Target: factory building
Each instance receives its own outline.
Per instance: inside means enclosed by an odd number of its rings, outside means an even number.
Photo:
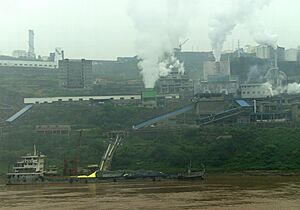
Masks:
[[[209,62],[204,62],[203,67],[203,76],[202,80],[207,81],[209,76],[225,76],[230,75],[230,62],[228,61],[219,61],[221,62],[207,61]]]
[[[193,81],[190,79],[189,79],[187,75],[178,75],[174,76],[167,75],[169,76],[161,77],[156,83],[156,84],[155,88],[159,94],[179,94],[182,96],[187,97],[192,96],[194,92],[194,88]]]
[[[0,67],[10,67],[27,68],[41,68],[52,69],[56,69],[58,66],[56,62],[49,61],[35,60],[31,60],[15,59],[15,60],[4,57],[5,58],[0,58]]]
[[[91,88],[92,84],[92,61],[83,59],[81,60],[75,60],[65,59],[60,61],[59,60],[60,81],[60,86],[66,88],[87,88],[87,89]]]
[[[256,47],[255,46],[247,45],[243,48],[243,52],[247,54],[256,54]]]
[[[257,58],[266,59],[270,59],[274,57],[274,48],[272,46],[268,45],[260,45],[256,47],[256,56]]]
[[[12,54],[13,57],[16,58],[26,58],[27,56],[27,52],[24,50],[14,50]]]
[[[285,61],[298,61],[298,59],[300,52],[299,54],[299,49],[289,49],[285,51]]]
[[[191,79],[187,76],[185,72],[181,72],[180,67],[176,67],[172,65],[168,67],[172,70],[165,76],[160,76],[160,78],[156,81],[155,88],[158,94],[162,95],[173,94],[178,94],[183,97],[188,98],[192,97],[194,93],[194,87],[192,79]]]
[[[56,48],[56,49],[55,53],[51,53],[49,57],[47,56],[38,56],[38,58],[36,58],[34,43],[34,31],[29,29],[28,34],[28,51],[22,50],[14,50],[12,54],[12,58],[11,56],[0,56],[0,64],[1,70],[7,70],[12,72],[14,70],[27,70],[29,73],[29,69],[34,71],[38,70],[57,69],[58,67],[58,60],[61,60],[63,57],[63,52],[60,48]]]
[[[268,84],[243,84],[240,86],[241,92],[241,97],[246,99],[259,98],[263,98],[270,97],[273,95],[272,91],[272,87]]]
[[[232,78],[230,75],[230,61],[212,62],[208,61],[210,62],[204,62],[203,67],[203,78],[195,83],[195,93],[213,93],[220,94],[218,93],[227,94],[236,94],[237,91],[239,87],[237,78]]]
[[[239,89],[239,83],[237,78],[234,78],[234,80],[231,76],[227,75],[209,75],[207,81],[203,81],[199,80],[198,82],[195,82],[195,93],[215,93],[230,94],[234,95],[236,94],[238,89]]]
[[[198,116],[204,116],[222,112],[224,112],[228,107],[227,103],[226,105],[226,100],[223,94],[196,94],[195,98],[194,99],[196,103],[195,109],[197,117]]]

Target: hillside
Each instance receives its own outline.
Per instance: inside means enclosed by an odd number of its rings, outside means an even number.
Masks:
[[[205,165],[208,170],[219,171],[268,170],[300,170],[300,128],[249,128],[242,127],[238,128],[228,127],[204,127],[199,129],[194,128],[186,129],[181,132],[176,132],[164,129],[159,130],[155,129],[151,132],[130,132],[129,136],[123,141],[114,158],[113,163],[113,169],[153,169],[168,172],[177,172],[185,170],[188,163],[192,159],[193,169],[201,168],[201,164]],[[32,151],[32,145],[36,144],[38,149],[47,156],[48,165],[56,165],[62,171],[64,158],[71,159],[76,156],[76,151],[80,151],[80,166],[84,167],[90,164],[98,163],[108,143],[108,138],[104,135],[107,131],[125,129],[131,131],[131,125],[163,111],[141,108],[115,106],[108,104],[104,106],[90,106],[86,104],[70,104],[66,105],[44,105],[36,106],[16,123],[6,128],[0,143],[0,169],[2,174],[6,172],[9,165],[22,155]],[[71,136],[48,135],[35,133],[34,129],[37,124],[71,124],[73,129]],[[78,134],[83,129],[82,137]]]

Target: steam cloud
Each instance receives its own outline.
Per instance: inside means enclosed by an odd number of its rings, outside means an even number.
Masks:
[[[247,81],[245,83],[249,84],[250,83],[260,83],[264,82],[264,76],[266,72],[265,69],[260,66],[260,67],[257,65],[255,65],[250,67],[247,75]]]
[[[274,90],[273,89],[274,95],[282,94],[280,93],[295,94],[300,94],[300,84],[298,83],[290,83],[283,87],[279,87]]]
[[[274,49],[277,48],[278,35],[270,32],[262,21],[257,21],[258,18],[256,17],[257,18],[253,18],[253,20],[248,22],[248,23],[247,27],[250,29],[250,33],[254,40],[256,42],[261,45],[268,45],[273,47]]]
[[[256,11],[261,9],[265,6],[269,4],[271,0],[231,0],[230,8],[225,9],[214,16],[210,22],[209,35],[214,56],[216,61],[220,61],[223,47],[225,41],[227,36],[231,33],[236,26],[243,23],[250,17],[254,15]],[[262,42],[266,38],[265,31],[261,31],[261,32],[257,34],[257,40]]]
[[[167,55],[165,59],[161,62],[159,64],[159,76],[167,76],[174,68],[177,69],[179,74],[183,74],[184,72],[184,64],[180,62],[179,61],[172,53],[171,55]]]
[[[128,7],[128,13],[133,22],[135,27],[138,32],[138,37],[136,41],[136,50],[138,55],[141,60],[139,64],[144,83],[146,88],[153,88],[159,76],[164,75],[171,71],[169,67],[179,62],[180,61],[174,61],[173,49],[179,45],[180,38],[184,38],[186,32],[187,32],[192,15],[192,11],[195,10],[196,0],[191,0],[187,1],[181,0],[154,0],[150,1],[134,0],[130,0]],[[162,60],[166,54],[170,56],[166,60]],[[184,71],[182,68],[178,71]],[[179,65],[180,69],[183,65]]]

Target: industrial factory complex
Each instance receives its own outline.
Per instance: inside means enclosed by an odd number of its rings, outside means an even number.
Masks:
[[[187,52],[181,50],[182,45],[174,50],[174,55],[179,62],[184,65],[184,72],[173,66],[167,66],[171,69],[168,74],[160,77],[156,82],[155,87],[151,89],[144,89],[138,63],[142,61],[137,57],[120,57],[115,60],[93,60],[65,58],[64,51],[58,48],[47,56],[36,56],[34,42],[34,32],[29,30],[28,51],[20,50],[13,51],[12,56],[0,56],[0,74],[6,74],[27,73],[32,75],[44,72],[57,76],[57,86],[62,90],[85,90],[86,95],[79,94],[74,96],[66,96],[25,97],[24,102],[27,106],[8,121],[13,121],[30,109],[34,104],[73,103],[91,103],[95,105],[100,105],[104,103],[113,103],[119,105],[128,105],[152,108],[166,108],[166,113],[133,125],[134,130],[163,124],[182,125],[205,125],[215,123],[231,123],[246,124],[251,123],[260,124],[264,123],[279,124],[285,124],[296,123],[300,121],[300,66],[300,48],[286,50],[282,47],[276,48],[266,45],[238,47],[235,51],[222,53],[221,61],[215,62],[212,52]],[[102,90],[100,95],[96,90]]]

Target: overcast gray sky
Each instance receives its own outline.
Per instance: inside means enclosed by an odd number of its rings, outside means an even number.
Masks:
[[[1,54],[11,54],[14,49],[23,49],[27,50],[27,39],[28,29],[33,29],[35,32],[35,46],[37,54],[46,55],[56,47],[62,47],[65,51],[67,57],[72,58],[107,59],[113,59],[119,56],[131,56],[136,54],[135,47],[135,40],[138,35],[131,20],[128,16],[128,0],[0,0],[0,23],[1,31],[0,48]],[[300,29],[299,25],[300,15],[300,0],[273,0],[269,6],[265,8],[258,14],[258,18],[264,22],[270,31],[279,35],[279,45],[289,48],[295,47],[300,44]],[[220,9],[228,0],[208,0],[210,1],[199,0],[199,5],[192,20],[190,29],[187,33],[187,37],[191,40],[182,48],[187,51],[196,50],[208,51],[212,49],[208,38],[208,25],[211,15],[216,9]],[[250,44],[255,44],[252,38],[244,25],[239,25],[228,38],[224,46],[225,50],[232,47],[233,41],[241,40],[241,45]],[[150,0],[139,0],[142,1],[152,1]]]

